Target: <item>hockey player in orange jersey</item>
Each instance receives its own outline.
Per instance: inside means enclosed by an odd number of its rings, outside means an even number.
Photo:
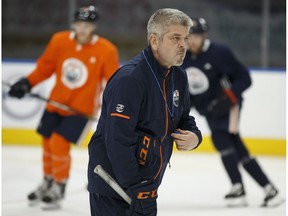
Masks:
[[[103,80],[108,80],[119,67],[118,49],[106,39],[96,34],[97,26],[97,21],[99,17],[97,9],[93,6],[79,8],[76,12],[71,31],[67,31],[55,33],[49,43],[45,51],[38,59],[36,69],[26,77],[21,79],[11,86],[9,93],[10,96],[21,98],[33,87],[42,81],[48,79],[52,74],[56,74],[56,82],[50,96],[50,99],[70,107],[74,110],[80,111],[77,113],[61,109],[50,104],[47,105],[37,130],[43,138],[43,165],[44,179],[40,186],[28,195],[28,200],[33,204],[43,202],[46,207],[60,207],[59,202],[64,198],[66,183],[68,179],[71,161],[70,152],[70,143],[78,143],[88,127],[89,119],[79,113],[89,116],[95,115],[99,107],[99,96],[101,92]]]

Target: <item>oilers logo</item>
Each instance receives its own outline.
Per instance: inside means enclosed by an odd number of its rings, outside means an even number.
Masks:
[[[78,88],[82,86],[86,83],[88,76],[88,71],[86,66],[83,62],[78,59],[74,58],[69,58],[64,61],[62,67],[62,75],[61,80],[67,88],[73,89]]]
[[[120,113],[124,111],[124,108],[125,106],[121,104],[117,104],[116,109],[116,111]]]
[[[195,67],[190,67],[186,69],[188,80],[189,86],[189,90],[190,94],[194,95],[201,94],[208,90],[209,86],[209,82],[207,76],[199,69]]]
[[[175,107],[178,107],[179,105],[179,91],[177,90],[176,89],[173,93],[173,103]]]

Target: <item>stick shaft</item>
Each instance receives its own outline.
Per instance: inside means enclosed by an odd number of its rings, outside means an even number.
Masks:
[[[94,172],[100,176],[115,192],[119,195],[130,205],[131,205],[131,199],[127,194],[115,180],[103,169],[101,165],[97,165],[94,170]]]
[[[35,93],[29,93],[31,92],[25,94],[31,97],[35,98],[50,104],[51,105],[57,108],[61,109],[65,111],[73,112],[74,113],[82,116],[88,118],[86,119],[97,121],[98,119],[93,116],[88,116],[87,114],[83,113],[82,112],[72,108],[72,107],[69,106],[61,103],[54,100],[48,99],[40,95]],[[2,81],[2,85],[3,84],[7,86],[11,87],[11,84],[10,84],[6,82]]]

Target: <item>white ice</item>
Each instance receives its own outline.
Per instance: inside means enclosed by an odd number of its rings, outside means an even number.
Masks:
[[[167,167],[163,182],[159,190],[158,209],[158,216],[249,216],[284,216],[286,212],[286,203],[274,208],[264,208],[260,206],[264,197],[264,191],[242,170],[249,206],[242,208],[226,208],[223,197],[230,189],[230,184],[217,153],[191,153],[174,153],[171,160],[171,168]],[[41,147],[11,146],[2,145],[2,215],[5,216],[73,216],[80,216],[90,215],[88,193],[85,188],[87,183],[86,175],[88,156],[86,149],[72,148],[72,165],[70,178],[68,183],[66,197],[60,210],[48,211],[44,211],[39,207],[29,207],[26,198],[27,194],[36,186],[40,183],[42,177],[41,166]],[[265,172],[280,191],[282,197],[286,198],[286,162],[285,157],[257,156],[258,161],[263,168]]]

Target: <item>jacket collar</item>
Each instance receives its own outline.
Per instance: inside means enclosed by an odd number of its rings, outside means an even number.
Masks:
[[[167,74],[168,70],[168,68],[161,65],[159,63],[154,56],[151,49],[150,45],[149,45],[144,49],[144,53],[149,63],[155,74],[159,75],[164,78],[166,75],[170,75],[171,74],[170,71],[173,71],[173,66],[169,68],[169,74]]]

